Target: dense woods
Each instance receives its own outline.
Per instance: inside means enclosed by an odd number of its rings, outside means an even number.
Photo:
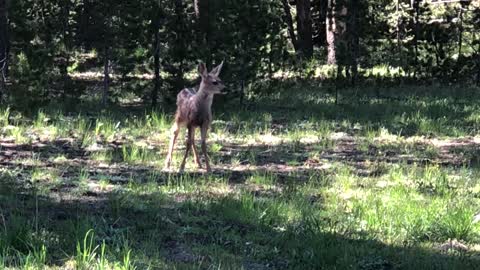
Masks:
[[[3,68],[2,93],[12,101],[31,99],[47,102],[52,97],[77,98],[89,91],[102,96],[103,103],[114,102],[119,95],[132,93],[155,106],[159,98],[169,101],[180,88],[187,84],[187,73],[191,71],[197,61],[202,60],[209,66],[222,60],[228,63],[226,78],[233,90],[271,80],[278,71],[298,70],[297,76],[311,76],[324,79],[343,78],[352,83],[365,83],[376,76],[371,71],[373,67],[382,67],[388,75],[386,79],[399,83],[408,80],[419,80],[427,83],[438,82],[479,83],[480,66],[479,1],[372,1],[335,0],[315,1],[306,0],[292,1],[284,0],[238,1],[208,0],[182,1],[103,1],[99,3],[87,0],[32,1],[26,0],[11,1],[2,0],[1,5],[1,55]],[[88,88],[77,76],[86,71],[92,71],[95,76],[103,79],[101,90]],[[326,64],[338,66],[334,74],[314,73]]]

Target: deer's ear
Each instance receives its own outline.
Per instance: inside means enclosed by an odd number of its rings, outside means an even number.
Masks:
[[[218,77],[222,69],[224,61],[222,61],[218,66],[213,69],[210,73]]]
[[[208,75],[207,69],[205,64],[204,63],[200,63],[198,66],[198,71],[199,75],[203,77],[204,78],[206,78]]]

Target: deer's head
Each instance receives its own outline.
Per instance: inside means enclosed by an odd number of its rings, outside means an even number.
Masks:
[[[221,92],[225,87],[225,86],[219,77],[223,64],[223,60],[220,64],[209,72],[208,72],[206,67],[204,63],[200,63],[198,67],[198,72],[202,79],[203,90],[210,94],[219,94],[223,93]]]

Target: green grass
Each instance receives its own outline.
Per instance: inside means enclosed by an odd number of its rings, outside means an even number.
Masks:
[[[480,262],[480,224],[473,219],[480,211],[480,169],[478,162],[479,107],[474,100],[424,95],[419,88],[417,98],[409,97],[401,101],[349,96],[341,92],[341,104],[335,106],[330,94],[320,91],[278,92],[269,99],[259,98],[253,109],[217,112],[208,143],[214,174],[205,174],[197,169],[191,156],[187,163],[187,174],[162,171],[171,120],[171,115],[155,112],[139,112],[126,115],[113,111],[65,116],[59,111],[41,110],[30,118],[8,108],[0,110],[2,168],[0,172],[0,269],[474,269]],[[182,133],[174,155],[173,167],[177,170],[185,148]],[[446,245],[453,240],[467,248]],[[406,91],[400,88],[385,91]]]

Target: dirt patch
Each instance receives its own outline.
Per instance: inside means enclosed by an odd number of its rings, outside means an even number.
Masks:
[[[168,250],[166,258],[171,261],[179,263],[192,263],[197,262],[202,260],[203,258],[202,256],[196,255],[191,251],[189,247],[184,244],[176,242],[177,241],[170,241],[164,244],[166,244],[167,251]]]

